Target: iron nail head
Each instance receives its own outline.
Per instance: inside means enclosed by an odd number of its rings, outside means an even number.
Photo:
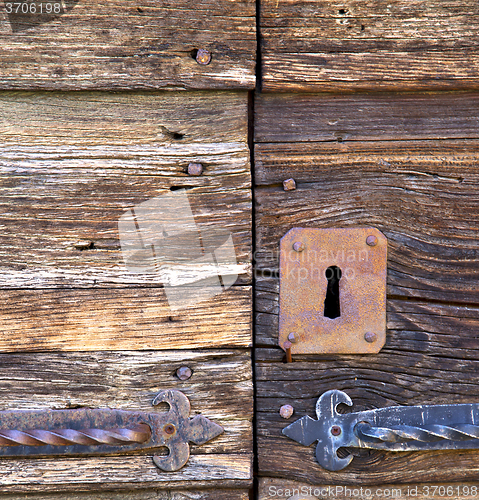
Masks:
[[[176,431],[176,427],[172,424],[166,424],[163,429],[166,434],[171,435],[175,433]]]
[[[208,50],[204,49],[198,49],[197,52],[196,56],[196,60],[198,64],[207,65],[210,63],[211,59],[211,54]]]
[[[188,168],[188,175],[193,176],[200,176],[203,172],[203,165],[200,163],[189,163]]]
[[[342,432],[341,427],[337,426],[332,426],[331,429],[331,434],[334,436],[339,436]]]
[[[181,381],[188,380],[192,375],[192,371],[189,367],[185,366],[181,366],[183,367],[178,368],[176,372],[178,379],[183,380]]]
[[[296,189],[296,183],[294,179],[292,178],[290,178],[283,181],[283,190],[286,191],[291,191]]]
[[[295,242],[293,245],[293,250],[297,252],[302,252],[305,248],[303,242]]]
[[[294,409],[291,405],[287,404],[282,406],[281,407],[279,412],[281,417],[285,419],[289,419],[293,414],[294,413]]]
[[[366,240],[366,242],[368,246],[376,246],[378,242],[378,238],[377,237],[373,235],[369,235]]]
[[[296,343],[298,340],[297,335],[293,332],[288,335],[288,341],[290,341],[292,343]]]
[[[364,338],[368,343],[372,343],[376,342],[377,338],[377,336],[375,333],[371,332],[367,332],[364,334]]]

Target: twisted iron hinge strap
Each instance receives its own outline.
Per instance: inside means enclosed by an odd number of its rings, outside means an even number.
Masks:
[[[412,441],[417,441],[426,443],[430,443],[443,440],[456,441],[466,441],[479,438],[479,426],[470,424],[438,425],[426,425],[422,427],[403,425],[389,428],[383,427],[374,427],[366,423],[359,422],[355,427],[355,432],[359,439],[365,442],[376,443],[376,442],[393,443],[406,443]]]
[[[27,456],[90,455],[126,454],[143,450],[157,450],[163,447],[168,448],[168,456],[153,456],[153,462],[163,471],[175,471],[184,466],[188,460],[190,451],[189,442],[200,445],[205,443],[224,432],[222,427],[200,415],[190,419],[190,404],[188,399],[181,391],[170,390],[160,392],[153,400],[153,407],[165,402],[170,406],[167,412],[150,411],[152,412],[103,409],[87,409],[32,411],[26,410],[0,412],[0,456],[17,457]]]
[[[479,404],[435,405],[426,405],[407,407],[392,407],[339,415],[336,407],[341,403],[352,406],[352,400],[342,391],[332,390],[323,394],[318,400],[316,406],[317,420],[305,416],[283,429],[283,434],[303,445],[309,446],[317,440],[316,455],[317,460],[322,467],[331,471],[338,471],[346,467],[353,459],[352,455],[342,458],[338,457],[337,452],[339,448],[363,448],[401,451],[459,449],[479,449]]]
[[[87,446],[104,444],[114,446],[119,446],[131,443],[143,443],[151,438],[151,431],[148,425],[144,424],[140,424],[131,428],[101,429],[58,429],[54,431],[46,430],[31,429],[23,431],[15,430],[0,430],[0,446],[43,446],[47,445],[60,446],[69,446],[77,444]]]

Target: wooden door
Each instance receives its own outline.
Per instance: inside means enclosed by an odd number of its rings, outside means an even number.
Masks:
[[[100,408],[150,411],[153,397],[162,389],[180,390],[191,400],[191,415],[200,414],[223,426],[225,432],[203,446],[192,445],[187,465],[168,474],[157,469],[150,452],[93,456],[0,459],[0,492],[5,498],[152,499],[343,498],[476,498],[478,451],[394,452],[356,451],[352,464],[340,472],[327,472],[314,459],[314,446],[303,447],[281,434],[283,428],[304,415],[314,416],[316,399],[326,390],[341,389],[353,398],[355,410],[407,405],[476,402],[478,255],[477,147],[479,124],[477,5],[473,2],[349,1],[296,0],[143,2],[41,1],[0,5],[0,292],[3,306],[0,315],[0,410]],[[288,364],[278,342],[278,251],[280,238],[292,227],[325,228],[375,226],[388,237],[387,288],[387,341],[376,355],[298,355]],[[185,192],[200,234],[230,234],[235,258],[226,262],[186,262],[187,282],[203,284],[185,291],[182,300],[204,288],[204,279],[219,280],[222,289],[176,310],[168,296],[169,278],[156,267],[138,271],[126,255],[121,222],[128,219],[131,234],[142,234],[135,214],[150,202]],[[188,246],[179,238],[168,255],[188,261]],[[283,419],[278,411],[286,403],[294,408],[293,416]],[[191,377],[178,376],[181,367],[189,368]],[[282,184],[294,178],[294,190]],[[206,236],[198,245],[209,249]]]
[[[477,53],[477,7],[474,3],[412,2],[306,2],[266,0],[261,3],[262,91],[255,104],[255,213],[257,278],[255,287],[257,451],[260,499],[285,498],[472,498],[477,492],[478,451],[431,451],[399,453],[349,449],[355,457],[349,466],[337,473],[322,469],[314,457],[315,445],[303,446],[281,434],[283,428],[304,415],[314,418],[317,398],[330,389],[344,390],[353,400],[353,411],[401,405],[477,403],[478,261],[478,163],[479,109]],[[285,363],[285,353],[278,345],[279,271],[279,240],[292,228],[378,227],[388,238],[387,285],[387,341],[380,353],[372,355],[335,355],[293,354],[291,363]],[[287,419],[280,417],[279,408],[290,404],[295,412]],[[294,178],[296,189],[284,190],[283,180]]]
[[[0,460],[0,491],[12,498],[121,498],[246,499],[252,483],[253,435],[252,327],[251,208],[252,203],[250,157],[248,145],[248,90],[254,86],[255,36],[255,2],[145,3],[79,2],[35,3],[36,13],[10,12],[18,6],[3,3],[0,10],[0,195],[1,311],[0,316],[1,410],[61,410],[81,408],[152,411],[152,400],[160,390],[180,390],[191,402],[191,418],[199,414],[224,427],[224,433],[202,446],[191,444],[187,465],[171,473],[155,467],[151,451],[103,456],[16,458]],[[184,295],[194,296],[207,279],[221,279],[223,287],[190,302],[188,307],[173,307],[165,290],[168,277],[152,266],[134,271],[126,255],[121,222],[153,200],[172,199],[179,192],[185,196],[206,253],[205,232],[227,232],[234,246],[234,261],[208,263],[192,253]],[[187,259],[189,249],[176,234],[169,248]],[[177,371],[184,366],[190,377]]]

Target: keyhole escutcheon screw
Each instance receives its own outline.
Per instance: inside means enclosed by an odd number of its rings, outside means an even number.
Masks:
[[[302,252],[305,248],[304,244],[301,242],[295,242],[293,245],[293,250],[297,252]]]
[[[376,246],[378,242],[378,238],[377,237],[373,235],[369,235],[366,240],[367,245],[372,247]]]
[[[366,332],[364,336],[364,338],[368,343],[372,343],[376,342],[377,338],[377,336],[375,333],[371,332]]]

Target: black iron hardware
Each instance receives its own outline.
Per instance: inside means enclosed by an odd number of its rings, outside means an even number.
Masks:
[[[338,448],[363,448],[399,451],[460,449],[479,449],[479,404],[431,405],[391,407],[346,414],[339,414],[336,407],[341,403],[352,406],[352,401],[346,393],[338,390],[330,390],[319,397],[316,405],[317,421],[306,415],[282,430],[283,434],[301,444],[308,446],[317,441],[316,456],[318,463],[324,468],[331,471],[339,471],[346,467],[353,459],[352,454],[342,459],[337,454]]]
[[[153,406],[166,402],[170,408],[165,412],[130,411],[106,409],[88,409],[35,411],[25,410],[0,412],[0,456],[11,457],[29,456],[92,455],[126,454],[143,450],[154,450],[163,447],[168,448],[168,456],[154,456],[153,460],[157,467],[165,471],[176,471],[185,465],[188,460],[190,451],[189,442],[201,445],[224,432],[222,427],[200,415],[190,419],[190,404],[186,395],[176,389],[159,392],[152,402]]]

